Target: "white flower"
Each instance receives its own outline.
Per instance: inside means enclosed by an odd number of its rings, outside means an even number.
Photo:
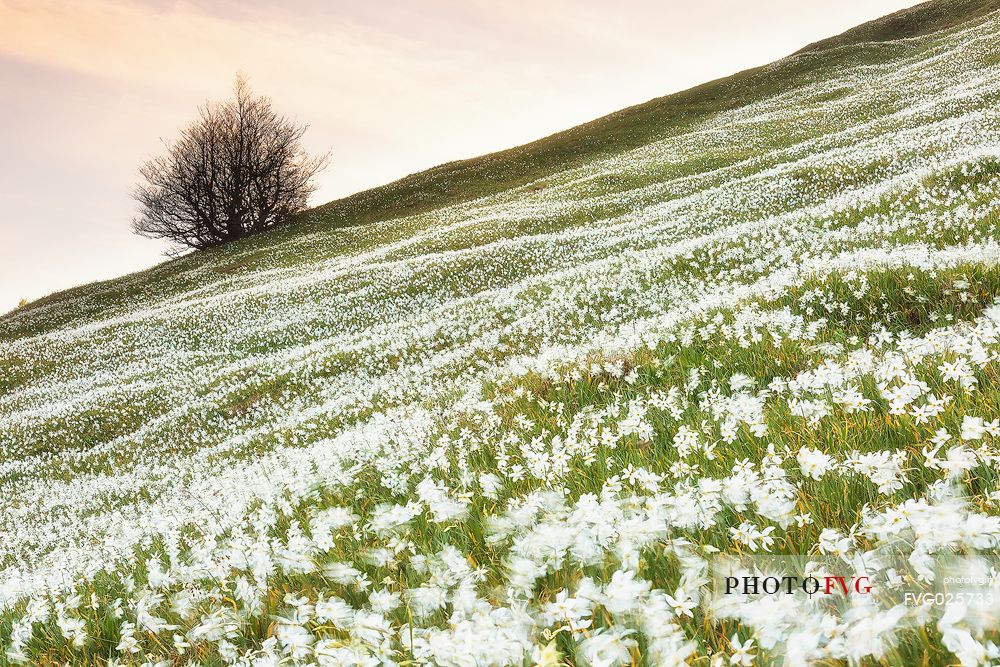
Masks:
[[[613,614],[622,614],[636,610],[641,604],[651,588],[650,582],[640,579],[636,579],[635,572],[619,570],[613,573],[611,580],[605,587],[603,605]]]
[[[401,597],[400,593],[383,590],[378,590],[369,594],[369,605],[373,611],[382,614],[389,614],[401,605]]]
[[[497,498],[498,492],[501,486],[501,478],[492,473],[482,473],[479,477],[479,482],[482,492],[485,497],[493,499]]]
[[[571,597],[566,589],[558,591],[555,597],[543,605],[543,610],[546,622],[551,624],[565,622],[572,631],[576,632],[590,627],[593,608],[593,602],[580,597]]]
[[[620,629],[612,627],[599,629],[581,642],[578,650],[586,662],[593,667],[612,667],[618,665],[630,664],[632,660],[631,649],[637,646],[637,642],[629,636],[636,631],[628,629]]]
[[[965,415],[961,425],[961,438],[964,440],[977,440],[981,438],[987,433],[982,418]]]
[[[815,480],[820,480],[825,474],[833,469],[833,460],[830,456],[815,449],[804,447],[799,450],[797,457],[797,461],[803,474]]]
[[[330,597],[325,599],[321,597],[315,604],[314,611],[316,618],[323,623],[329,623],[340,628],[345,628],[353,621],[355,611],[351,606],[341,599],[336,597]]]
[[[741,642],[735,633],[730,639],[730,643],[732,650],[729,660],[730,665],[740,665],[744,667],[748,667],[753,664],[755,654],[749,651],[753,648],[754,640],[749,638],[746,642]]]
[[[304,627],[300,625],[280,621],[275,627],[274,634],[277,639],[294,658],[300,659],[309,654],[310,647],[314,640],[314,636]]]
[[[821,532],[820,536],[819,549],[821,553],[841,557],[846,555],[852,551],[853,547],[853,541],[848,537],[844,537],[836,529],[826,528]]]
[[[664,599],[669,605],[676,616],[681,617],[685,616],[693,618],[693,611],[697,604],[685,590],[678,588],[673,596],[669,595],[664,595]]]
[[[140,646],[134,636],[135,625],[125,620],[121,625],[119,631],[119,642],[116,647],[117,651],[136,654],[140,651]]]
[[[749,522],[744,521],[737,528],[730,527],[729,531],[734,541],[745,545],[752,551],[759,551],[757,550],[769,551],[773,544],[774,539],[771,535],[774,530],[774,526],[768,526],[762,530]]]

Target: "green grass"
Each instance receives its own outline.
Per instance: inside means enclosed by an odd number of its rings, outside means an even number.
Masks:
[[[867,42],[886,42],[950,28],[1000,8],[1000,1],[939,0],[925,3],[808,47],[796,56],[765,67],[751,69],[640,104],[525,145],[471,159],[453,162],[313,208],[284,228],[168,262],[127,279],[116,279],[63,291],[31,302],[28,306],[6,315],[6,319],[40,308],[86,296],[89,306],[83,313],[94,314],[127,303],[142,302],[144,294],[181,291],[199,285],[188,273],[202,267],[227,276],[232,271],[254,271],[281,263],[282,248],[292,239],[334,228],[375,223],[424,213],[527,185],[554,173],[682,133],[701,121],[827,76],[848,59],[858,57],[873,65],[899,55],[869,49]],[[703,172],[735,163],[746,154],[735,154],[706,164],[704,156],[669,175]],[[372,241],[384,244],[399,232],[389,231]],[[831,50],[843,46],[857,46],[857,55]],[[813,101],[829,101],[841,93],[826,93]],[[903,53],[921,48],[919,44],[899,46]],[[57,313],[53,325],[66,324]],[[63,309],[63,315],[80,310]]]
[[[40,611],[21,643],[30,601],[18,598],[0,610],[0,646],[20,646],[29,664],[225,664],[227,653],[251,654],[273,642],[299,595],[314,604],[333,595],[363,611],[374,588],[403,596],[383,618],[393,632],[380,649],[397,665],[455,664],[408,647],[406,624],[487,661],[506,645],[493,634],[469,631],[455,589],[461,577],[480,602],[477,624],[530,614],[527,642],[556,649],[560,665],[585,665],[588,642],[605,632],[635,630],[622,664],[657,664],[655,633],[672,627],[690,643],[689,665],[730,661],[732,636],[755,640],[760,664],[771,664],[782,650],[759,648],[767,623],[720,618],[699,605],[689,617],[656,617],[660,595],[639,593],[639,607],[618,613],[609,599],[594,599],[586,633],[541,618],[547,603],[626,571],[671,596],[683,584],[698,590],[698,565],[715,550],[742,555],[753,549],[732,534],[744,522],[772,530],[772,553],[817,555],[826,528],[848,536],[855,549],[913,549],[970,520],[996,518],[1000,477],[994,436],[960,441],[965,417],[1000,418],[999,342],[991,329],[1000,294],[1000,163],[995,150],[1000,91],[982,71],[997,64],[996,4],[937,0],[844,34],[786,60],[631,108],[522,147],[437,168],[309,211],[293,224],[125,277],[51,295],[0,319],[0,531],[0,569],[49,572],[68,584],[32,597]],[[935,620],[893,627],[885,654],[866,644],[862,665],[955,664]],[[948,522],[897,541],[857,529],[873,518],[928,500]],[[327,647],[376,651],[361,626],[310,618],[299,624]],[[156,580],[154,561],[171,574],[151,612],[176,628],[135,632],[139,653],[118,646]],[[974,450],[977,460],[949,479],[930,448],[940,428],[952,437],[936,456]],[[226,640],[199,638],[198,628],[220,614],[237,626]],[[798,460],[813,449],[832,458],[832,470],[814,480]],[[332,508],[347,508],[354,521],[327,534],[316,519]],[[448,602],[421,617],[419,590],[441,585]],[[518,558],[543,565],[522,591]],[[257,553],[274,561],[263,575],[239,555]],[[66,620],[82,620],[88,637],[74,647]],[[392,506],[415,515],[393,528],[383,525]],[[964,495],[960,510],[940,500],[946,486]],[[349,565],[359,572],[338,582],[330,563]],[[916,386],[918,396],[895,406],[892,394]],[[566,531],[575,531],[572,549],[551,546]],[[286,563],[299,544],[307,572]],[[861,632],[865,620],[839,624],[837,632]],[[974,639],[997,641],[996,629],[986,626]],[[820,664],[844,664],[835,646]],[[258,595],[243,598],[248,582],[260,577]],[[171,605],[192,595],[190,614]],[[964,536],[942,548],[968,551]],[[191,643],[182,655],[173,634]]]

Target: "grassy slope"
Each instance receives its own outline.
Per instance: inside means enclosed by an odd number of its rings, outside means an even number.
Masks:
[[[1000,0],[953,0],[949,2],[926,2],[853,28],[837,36],[822,40],[804,48],[798,53],[819,51],[866,42],[881,42],[918,37],[936,31],[945,30],[986,15],[1000,8]]]
[[[220,304],[183,303],[167,313],[69,341],[40,342],[27,361],[12,360],[11,387],[0,386],[0,399],[37,384],[96,408],[90,413],[43,414],[49,396],[21,398],[24,419],[40,436],[13,443],[41,456],[78,449],[83,460],[54,456],[46,462],[56,480],[96,472],[113,476],[146,450],[154,466],[186,456],[263,428],[263,436],[235,454],[247,468],[276,459],[261,475],[280,475],[288,460],[267,458],[276,450],[314,447],[325,461],[324,438],[337,438],[352,415],[333,418],[320,409],[306,424],[287,424],[318,394],[340,396],[336,379],[364,363],[391,369],[415,367],[454,341],[425,332],[451,320],[493,326],[506,337],[477,349],[488,363],[516,352],[531,336],[560,325],[572,330],[601,330],[591,319],[615,310],[645,316],[653,293],[664,302],[703,279],[713,287],[721,274],[751,283],[782,259],[779,245],[788,245],[803,264],[806,250],[833,254],[927,241],[934,250],[997,238],[1000,161],[975,155],[845,207],[732,234],[725,226],[767,221],[771,215],[890,181],[927,157],[885,118],[898,109],[890,91],[871,110],[863,99],[829,112],[813,98],[839,100],[837,90],[817,90],[727,119],[747,124],[733,142],[721,140],[687,157],[682,143],[577,173],[551,174],[560,168],[672,135],[727,108],[761,100],[801,82],[822,82],[850,64],[892,62],[934,47],[922,41],[874,45],[850,43],[861,34],[885,34],[875,25],[803,56],[652,102],[509,152],[440,168],[315,210],[309,220],[233,246],[176,260],[141,274],[63,294],[0,323],[0,341],[74,321],[99,320],[207,284],[230,297]],[[940,376],[937,364],[965,353],[937,351],[911,370],[949,403],[938,418],[922,424],[909,414],[892,414],[869,372],[857,384],[873,402],[867,412],[850,412],[821,388],[804,396],[829,406],[832,414],[815,423],[791,415],[791,401],[781,393],[761,399],[768,437],[754,438],[744,425],[715,451],[679,455],[674,436],[682,426],[699,432],[701,446],[720,439],[709,402],[689,385],[725,397],[755,398],[729,389],[736,373],[762,386],[829,363],[850,366],[847,352],[867,350],[878,356],[916,336],[979,317],[1000,295],[1000,270],[966,259],[941,267],[816,276],[775,295],[748,299],[760,318],[721,308],[639,353],[593,359],[557,378],[533,374],[484,387],[504,433],[541,442],[542,470],[516,479],[496,455],[497,432],[458,419],[441,427],[452,445],[440,444],[453,468],[428,472],[457,492],[455,468],[503,474],[498,500],[473,492],[467,518],[439,522],[422,513],[403,534],[430,560],[446,544],[486,570],[485,598],[502,605],[511,541],[491,542],[490,522],[503,520],[506,504],[550,487],[543,478],[560,460],[545,461],[556,440],[569,441],[565,423],[598,419],[604,434],[619,432],[619,442],[561,462],[568,468],[551,483],[564,486],[569,502],[619,483],[628,465],[666,475],[665,484],[727,479],[741,458],[768,477],[786,469],[808,522],[775,531],[775,552],[813,550],[824,527],[851,532],[865,505],[880,511],[917,497],[942,479],[921,452],[938,426],[957,436],[964,414],[997,418],[1000,392],[996,365],[975,369],[976,393]],[[557,274],[579,248],[564,240],[553,255],[527,257],[555,265],[540,286],[518,293],[495,313],[478,303],[454,301],[381,347],[341,345],[337,306],[361,313],[345,327],[364,328],[368,305],[390,321],[396,300],[406,308],[443,294],[488,291],[499,273],[519,285],[530,269],[500,242],[564,228],[593,232],[593,221],[627,227],[630,201],[648,209],[721,188],[728,196],[716,211],[710,196],[687,209],[661,209],[661,225],[638,226],[638,239],[616,230],[589,234],[595,242],[613,235],[640,264],[645,237],[665,247],[728,232],[685,253],[666,252],[632,274],[626,267],[592,292],[571,290],[606,269],[585,253],[604,251],[612,262],[621,260],[614,249],[582,249],[584,271],[574,277]],[[458,202],[492,191],[538,181],[541,191],[496,198],[484,222],[475,206],[458,216],[400,221],[417,229],[477,220],[469,239],[460,225],[397,251],[389,270],[351,273],[317,282],[315,292],[295,285],[246,296],[277,271],[386,245],[396,230],[376,221],[427,206]],[[294,520],[310,528],[321,507],[346,506],[368,522],[380,503],[405,503],[412,494],[378,485],[378,472],[399,465],[423,472],[429,453],[386,437],[385,449],[351,486],[330,485],[293,501],[269,535],[284,545]],[[81,650],[71,647],[54,617],[37,625],[29,653],[37,664],[98,662],[110,654],[136,664],[140,660],[116,648],[123,625],[107,608],[119,596],[132,620],[135,597],[112,575],[80,590],[83,600],[96,592],[100,608],[82,611],[92,638]],[[281,573],[269,579],[263,609],[232,639],[241,650],[257,647],[274,631],[271,615],[290,615],[284,593],[336,594],[360,609],[367,594],[317,573]],[[383,568],[364,557],[368,549],[388,541],[344,528],[332,549],[315,558],[355,564],[373,583],[403,593],[428,582],[404,553]],[[729,531],[745,521],[773,528],[774,519],[754,505],[720,510],[716,524],[668,532],[701,545],[738,550]],[[678,626],[700,643],[697,665],[731,652],[731,636],[750,637],[752,624],[710,623],[698,612]],[[609,552],[601,562],[552,567],[537,581],[535,597],[542,602],[564,588],[574,592],[583,574],[605,583],[621,563]],[[890,647],[885,663],[934,665],[955,662],[933,624]],[[909,37],[916,15],[927,32],[976,14],[983,4],[935,2],[889,22]],[[661,541],[653,541],[633,566],[640,577],[671,593],[678,587],[678,564]],[[877,489],[857,460],[897,452],[906,457],[899,488]],[[963,475],[973,509],[996,513],[988,495],[997,488],[997,468],[984,463]],[[648,408],[652,437],[624,433],[627,412],[682,387],[678,409]],[[806,446],[832,455],[834,469],[821,480],[803,477],[794,456]],[[143,426],[177,400],[189,411],[116,449],[102,445]],[[831,139],[852,125],[851,112],[891,139],[862,150],[865,134]],[[570,664],[582,664],[582,642],[563,631],[552,642]],[[902,119],[920,130],[965,109],[960,105]],[[141,633],[144,649],[173,659],[169,633]],[[142,589],[145,556],[167,557],[156,543],[143,549],[134,569],[122,568]],[[92,382],[95,373],[109,393],[82,401],[70,384]],[[554,516],[517,540],[542,539],[566,527]],[[181,356],[152,371],[150,365],[178,349],[207,353],[195,364]],[[222,664],[210,641],[189,650],[206,664]],[[624,626],[633,621],[601,609],[594,627]],[[630,655],[635,664],[655,664],[646,636]],[[111,499],[147,494],[147,486],[103,489]],[[532,330],[531,300],[556,303]],[[775,470],[764,456],[764,443],[789,452]],[[210,338],[220,332],[246,334],[231,349]],[[188,631],[194,622],[162,607],[155,611]],[[21,610],[0,616],[0,638],[6,638]],[[423,626],[450,627],[447,611],[420,620]],[[350,634],[312,624],[317,635],[345,641]],[[868,338],[883,327],[897,337],[885,346]],[[512,446],[507,452],[519,466],[539,466]],[[229,580],[215,592],[237,607]],[[240,332],[242,321],[266,323],[274,328]],[[429,390],[457,378],[445,374],[424,382]],[[317,320],[284,308],[291,298]],[[407,622],[409,609],[389,615],[397,625]],[[446,405],[424,395],[427,406],[446,412]],[[216,583],[199,578],[194,587],[213,591]],[[194,369],[189,375],[173,375],[173,364]],[[19,490],[17,473],[0,482]],[[63,516],[66,506],[37,510]],[[200,487],[209,501],[218,488]],[[164,376],[174,385],[160,396]],[[351,243],[333,243],[342,230]]]
[[[1000,0],[934,0],[863,25],[838,36],[809,46],[799,53],[810,57],[785,59],[774,64],[748,70],[628,108],[525,145],[467,160],[452,162],[319,207],[316,212],[326,223],[353,224],[412,214],[486,195],[496,191],[525,185],[553,171],[589,161],[600,156],[633,148],[677,133],[715,113],[730,110],[825,75],[827,68],[837,67],[842,54],[831,52],[835,47],[896,40],[950,28],[1000,8]],[[872,52],[874,62],[882,56]]]
[[[1000,7],[1000,0],[933,0],[850,30],[839,36],[808,46],[796,55],[767,66],[751,69],[609,114],[604,117],[525,145],[471,159],[447,163],[315,208],[285,228],[219,248],[173,260],[128,278],[110,280],[61,291],[34,301],[24,309],[0,317],[0,321],[40,307],[50,307],[81,296],[99,295],[89,312],[124,304],[141,305],[144,294],[158,295],[169,289],[176,274],[204,263],[225,263],[227,254],[239,254],[239,270],[249,270],[266,265],[271,255],[291,238],[324,229],[377,222],[436,209],[526,185],[553,172],[673,136],[710,117],[828,75],[838,67],[846,54],[835,51],[836,47],[862,44],[847,57],[876,63],[888,57],[900,57],[915,46],[902,42],[891,52],[866,48],[862,42],[883,42],[925,34],[970,21]],[[55,326],[68,322],[57,314],[42,327]]]

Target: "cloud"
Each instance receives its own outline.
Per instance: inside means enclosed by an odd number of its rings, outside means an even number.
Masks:
[[[20,296],[39,296],[54,289],[132,270],[155,259],[159,245],[130,235],[128,223],[134,207],[127,194],[138,164],[160,148],[160,137],[171,137],[205,99],[226,95],[236,70],[247,72],[254,88],[271,96],[281,110],[312,126],[305,138],[310,151],[333,150],[333,167],[321,177],[318,203],[437,164],[523,143],[635,103],[777,58],[809,42],[910,3],[906,0],[843,0],[837,3],[804,3],[799,0],[736,1],[604,0],[450,0],[358,2],[354,0],[191,0],[176,2],[169,0],[0,0],[0,78],[6,98],[0,108],[0,197],[0,228],[5,254],[0,260],[0,310]],[[80,229],[100,228],[91,246]],[[24,224],[45,233],[25,233]]]

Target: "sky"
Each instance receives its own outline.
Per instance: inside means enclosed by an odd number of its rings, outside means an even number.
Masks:
[[[134,236],[129,223],[137,209],[129,194],[140,166],[193,118],[199,103],[228,96],[236,71],[244,72],[257,92],[270,96],[280,111],[310,126],[303,143],[312,153],[331,151],[332,165],[317,179],[316,205],[438,164],[524,143],[619,109],[779,58],[860,23],[916,3],[912,0],[523,0],[287,0],[278,4],[259,0],[86,0],[0,0],[0,313],[57,290],[121,275],[164,261],[165,243]]]

